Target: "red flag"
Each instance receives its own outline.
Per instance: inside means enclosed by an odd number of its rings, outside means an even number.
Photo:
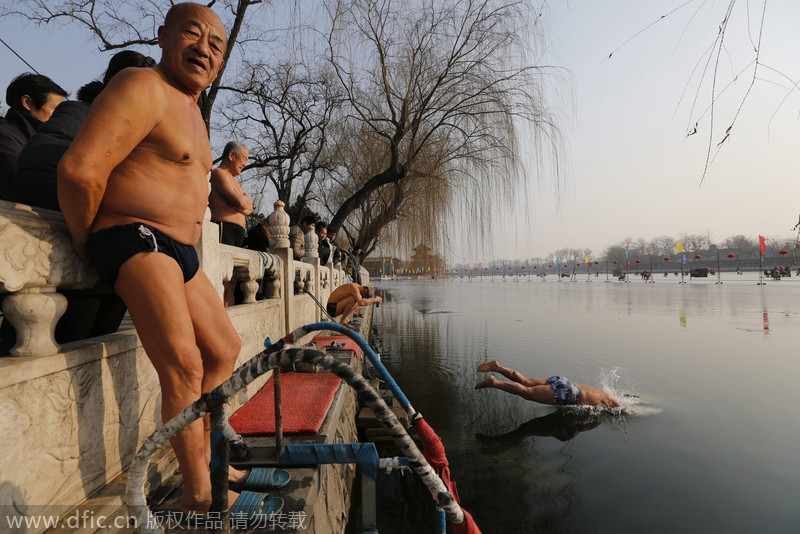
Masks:
[[[761,258],[763,261],[765,254],[765,247],[766,249],[765,242],[766,241],[763,236],[759,235],[759,245]]]

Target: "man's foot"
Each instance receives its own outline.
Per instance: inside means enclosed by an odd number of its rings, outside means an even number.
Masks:
[[[492,387],[497,381],[497,379],[493,376],[489,376],[477,384],[476,384],[474,388],[477,389],[487,388]]]
[[[479,365],[477,369],[478,372],[497,372],[500,366],[497,360],[492,361],[486,362]]]
[[[243,484],[247,479],[250,473],[250,470],[239,470],[232,466],[229,466],[228,482],[235,484]]]

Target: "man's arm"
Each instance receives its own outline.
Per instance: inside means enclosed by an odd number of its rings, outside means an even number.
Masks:
[[[212,190],[219,194],[228,205],[244,215],[250,215],[253,211],[253,204],[251,199],[247,193],[239,186],[235,178],[217,169],[213,169],[211,177],[211,184]]]
[[[89,115],[78,135],[60,161],[58,168],[58,199],[77,252],[87,260],[86,244],[92,224],[97,214],[111,173],[153,129],[161,118],[165,99],[164,90],[157,73],[149,70],[130,70],[117,74],[94,102]]]
[[[381,297],[363,298],[359,290],[353,285],[349,285],[350,293],[354,298],[357,306],[366,306],[382,302]]]

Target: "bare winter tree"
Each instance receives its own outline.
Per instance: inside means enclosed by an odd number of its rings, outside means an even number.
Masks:
[[[447,232],[442,232],[445,216],[450,210],[454,190],[447,177],[440,175],[438,161],[425,159],[425,154],[418,159],[415,170],[402,180],[373,192],[343,223],[340,229],[352,244],[360,244],[367,254],[380,242],[384,250],[408,250],[423,241],[436,250],[443,250],[447,244]],[[373,136],[363,124],[358,124],[359,132],[336,130],[333,135],[336,139],[336,161],[340,164],[339,171],[331,176],[332,186],[323,191],[325,210],[333,215],[344,201],[360,189],[373,176],[386,166],[388,155],[381,150],[382,143]]]
[[[448,217],[467,211],[477,235],[482,235],[497,204],[513,205],[513,195],[526,186],[533,172],[552,162],[558,176],[561,140],[547,96],[554,69],[536,65],[535,47],[542,15],[536,0],[415,0],[408,2],[360,0],[333,0],[305,7],[295,0],[281,4],[282,37],[264,14],[272,2],[259,0],[214,0],[205,3],[219,13],[230,32],[224,67],[200,104],[207,124],[245,141],[255,158],[251,172],[290,207],[327,211],[332,216],[331,229],[343,228],[354,239],[376,244],[381,231],[389,225],[409,243],[418,238],[444,244]],[[95,36],[102,50],[154,45],[157,29],[173,1],[137,0],[20,0],[4,16],[20,17],[37,24],[73,23],[83,25]],[[524,169],[521,156],[535,155],[536,169]],[[231,97],[225,106],[215,106],[223,89]],[[354,161],[368,162],[354,173]],[[318,65],[324,59],[331,77]],[[337,108],[340,93],[344,105]],[[518,141],[525,134],[524,147]]]
[[[344,92],[348,108],[343,120],[359,126],[351,128],[370,140],[364,144],[381,156],[381,166],[357,189],[343,199],[329,225],[337,230],[364,204],[385,187],[398,193],[396,184],[422,176],[437,176],[444,187],[484,193],[494,191],[494,198],[505,199],[524,181],[517,138],[521,124],[532,125],[533,136],[525,141],[541,155],[544,145],[557,152],[560,137],[545,98],[547,71],[526,57],[532,52],[530,40],[540,16],[528,3],[515,0],[468,0],[460,2],[423,1],[394,3],[388,1],[340,0],[330,4],[331,29],[326,37],[329,59]],[[479,221],[488,221],[484,203],[474,202],[472,215]]]
[[[692,234],[686,233],[681,235],[680,239],[683,243],[684,250],[694,252],[698,252],[708,247],[707,246],[706,236],[699,234]]]
[[[256,170],[250,173],[248,179],[254,191],[263,195],[267,186],[272,186],[277,193],[277,198],[287,204],[287,212],[297,221],[310,205],[322,202],[320,175],[331,172],[336,155],[329,138],[330,119],[341,103],[332,79],[322,71],[312,71],[300,63],[280,63],[271,65],[261,62],[252,63],[246,62],[243,70],[249,74],[240,76],[232,86],[224,86],[232,93],[221,113],[225,121],[224,129],[233,137],[246,144],[250,150],[251,162],[247,168]]]
[[[672,237],[667,235],[663,235],[656,238],[654,240],[657,244],[658,248],[657,249],[656,254],[662,254],[667,257],[675,253],[676,249],[677,241]]]

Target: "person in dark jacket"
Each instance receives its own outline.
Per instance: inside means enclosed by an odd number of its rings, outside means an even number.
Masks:
[[[40,125],[48,120],[57,106],[64,100],[68,93],[49,78],[39,74],[25,73],[16,77],[9,85],[6,92],[6,102],[10,108],[5,117],[0,119],[0,200],[18,201],[14,175],[19,154],[27,141],[36,132]]]
[[[102,81],[94,81],[81,87],[77,93],[78,101],[65,101],[60,103],[47,121],[41,124],[19,153],[14,181],[14,193],[9,200],[60,211],[57,199],[57,167],[62,155],[66,152],[88,115],[91,103],[100,93],[113,76],[128,67],[155,67],[155,60],[134,51],[122,51],[112,57]],[[56,326],[55,335],[57,342],[62,343],[103,335],[117,331],[127,309],[121,300],[110,287],[102,283],[97,287],[85,290],[60,290],[68,299],[67,309]],[[6,355],[16,341],[16,332],[5,318],[0,325],[0,355]]]
[[[155,67],[155,61],[151,58],[135,51],[127,50],[115,54],[111,59],[102,81],[94,81],[81,87],[77,94],[78,101],[66,101],[58,105],[49,120],[38,128],[19,154],[15,175],[16,201],[32,205],[60,211],[57,198],[57,167],[62,155],[66,152],[88,115],[91,104],[114,75],[129,67]]]

